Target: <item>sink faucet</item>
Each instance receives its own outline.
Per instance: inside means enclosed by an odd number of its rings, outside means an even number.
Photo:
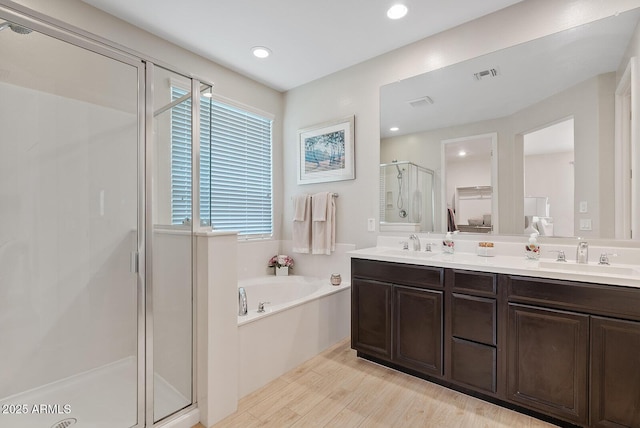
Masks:
[[[413,251],[420,251],[421,248],[420,241],[417,235],[416,234],[412,234],[409,236],[409,240],[412,241],[413,241]]]
[[[567,262],[565,252],[562,250],[553,250],[550,252],[557,252],[558,254],[556,261],[561,262]]]
[[[578,245],[576,253],[576,262],[580,264],[587,264],[588,262],[588,243],[583,241],[581,241]]]
[[[240,287],[238,290],[239,294],[239,312],[238,312],[240,316],[244,316],[247,315],[248,308],[246,292],[244,288]]]

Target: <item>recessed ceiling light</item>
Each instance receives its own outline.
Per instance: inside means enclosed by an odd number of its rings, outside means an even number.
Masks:
[[[388,9],[387,14],[388,18],[392,19],[394,20],[403,18],[407,13],[408,9],[405,5],[401,4],[395,4]]]
[[[271,52],[268,48],[261,46],[257,46],[252,48],[252,52],[255,57],[262,59],[266,58],[270,56]]]
[[[462,150],[461,149],[458,153],[459,156],[462,157],[466,156],[467,152],[466,154],[466,151]]]
[[[393,132],[395,132],[399,130],[399,128],[397,127],[391,127],[389,130]]]

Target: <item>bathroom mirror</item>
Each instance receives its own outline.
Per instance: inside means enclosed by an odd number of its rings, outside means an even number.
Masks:
[[[486,214],[492,217],[492,234],[523,234],[533,222],[546,218],[546,234],[550,236],[572,236],[627,239],[631,237],[631,225],[639,215],[632,215],[632,199],[637,207],[640,186],[632,180],[620,182],[622,168],[616,162],[627,161],[626,171],[638,163],[637,149],[631,150],[631,142],[618,135],[624,126],[616,123],[624,102],[624,76],[628,76],[629,86],[638,86],[638,78],[630,66],[640,51],[638,47],[640,8],[620,14],[384,86],[380,90],[380,164],[410,160],[435,172],[435,231],[447,231],[449,209],[457,210],[455,197],[446,196],[445,143],[481,135],[496,135],[495,149],[474,157],[474,146],[467,148],[467,157],[477,164],[484,162],[492,173],[479,180],[469,173],[476,168],[462,167],[469,174],[459,187],[491,187],[492,206],[472,219],[457,218],[457,224],[476,222]],[[560,143],[558,134],[541,133],[538,139],[525,145],[525,140],[538,135],[537,131],[565,122],[573,123],[570,144]],[[551,224],[554,220],[565,225],[555,234]],[[616,146],[621,144],[627,155],[616,155]],[[535,162],[529,160],[529,156],[538,156]]]

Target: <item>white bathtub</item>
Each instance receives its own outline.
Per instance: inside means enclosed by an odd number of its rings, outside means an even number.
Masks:
[[[239,358],[239,384],[238,394],[240,398],[257,389],[350,335],[350,283],[344,280],[340,286],[331,286],[329,278],[321,279],[292,275],[287,277],[269,276],[240,281],[238,286],[246,289],[249,310],[247,316],[238,316]],[[272,302],[265,305],[265,313],[257,313],[258,302]]]

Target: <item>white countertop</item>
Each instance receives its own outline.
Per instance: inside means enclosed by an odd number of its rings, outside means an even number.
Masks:
[[[490,257],[486,257],[471,253],[457,252],[453,254],[444,253],[440,251],[430,252],[405,250],[387,247],[372,247],[353,251],[346,253],[352,258],[366,259],[429,266],[459,269],[545,278],[575,281],[640,288],[640,265],[620,264],[613,263],[603,266],[593,262],[586,264],[578,264],[574,261],[558,262],[551,258],[545,258],[538,260],[529,260],[524,255],[516,256],[498,255]]]

